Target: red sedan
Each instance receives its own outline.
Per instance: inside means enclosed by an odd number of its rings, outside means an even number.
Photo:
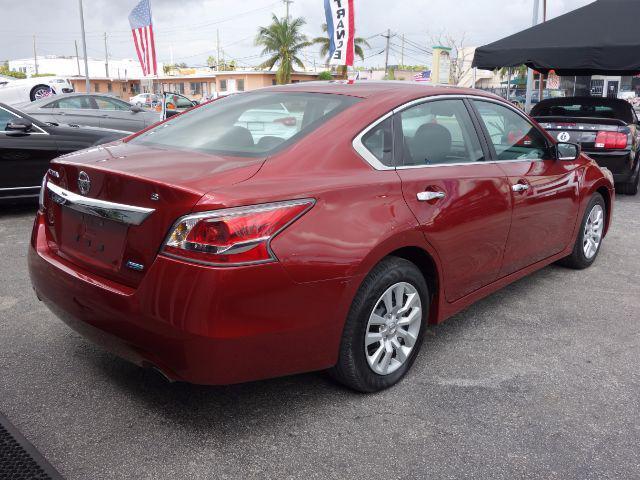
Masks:
[[[44,182],[29,253],[30,274],[37,296],[64,321],[83,334],[137,364],[158,369],[169,379],[208,384],[226,384],[323,369],[351,388],[369,392],[392,386],[405,375],[418,353],[427,324],[437,324],[491,292],[555,261],[576,269],[593,264],[611,221],[614,193],[611,173],[580,153],[577,145],[557,143],[526,115],[497,97],[477,91],[389,82],[358,83],[310,83],[264,89],[216,100],[119,142],[64,156],[52,162]]]

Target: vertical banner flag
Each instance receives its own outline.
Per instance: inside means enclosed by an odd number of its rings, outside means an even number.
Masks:
[[[354,0],[324,0],[327,29],[330,41],[329,60],[329,65],[340,65],[353,66],[354,62],[354,45],[355,31],[354,8]]]
[[[157,75],[157,66],[155,50],[155,44],[152,23],[152,15],[151,11],[150,0],[141,0],[131,12],[128,18],[132,31],[135,48],[145,77],[150,74]]]

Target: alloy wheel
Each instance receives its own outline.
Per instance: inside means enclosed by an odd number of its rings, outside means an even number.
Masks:
[[[604,228],[604,210],[602,206],[596,203],[590,212],[584,227],[583,238],[583,250],[585,257],[589,260],[595,256],[598,250],[601,241]]]
[[[399,282],[389,287],[378,299],[370,315],[366,329],[364,343],[367,362],[372,370],[379,375],[388,375],[399,369],[408,359],[419,336],[422,320],[422,308],[420,296],[416,288],[408,282]]]

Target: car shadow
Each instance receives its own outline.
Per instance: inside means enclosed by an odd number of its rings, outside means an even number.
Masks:
[[[178,382],[170,383],[153,370],[143,369],[101,350],[99,354],[89,355],[85,358],[98,371],[97,375],[104,375],[128,396],[133,396],[149,410],[160,415],[172,424],[196,431],[206,428],[209,435],[214,431],[221,436],[237,434],[239,427],[262,431],[280,423],[295,422],[298,415],[335,408],[345,404],[352,404],[355,398],[362,395],[339,385],[324,372],[317,372],[228,386],[203,386]],[[495,320],[491,312],[505,302],[505,297],[516,298],[530,290],[533,284],[550,275],[554,276],[561,267],[550,266],[510,285],[473,305],[440,325],[428,327],[423,347],[414,367],[405,380],[394,388],[411,388],[411,382],[425,383],[428,379],[422,378],[435,357],[446,354],[451,341]],[[395,395],[392,389],[375,395]]]
[[[27,202],[21,203],[0,204],[0,219],[5,218],[18,217],[22,217],[26,214],[33,213],[34,215],[38,207],[37,202]]]

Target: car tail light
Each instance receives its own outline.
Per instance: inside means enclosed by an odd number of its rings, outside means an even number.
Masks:
[[[596,148],[613,149],[624,149],[627,147],[628,139],[628,135],[624,133],[605,131],[599,131],[596,136],[595,145]]]
[[[277,260],[270,248],[270,242],[275,236],[308,211],[316,202],[312,199],[295,200],[199,213],[182,217],[174,225],[162,248],[162,253],[174,257],[203,264],[222,266],[233,266],[267,262]]]
[[[295,127],[297,123],[297,121],[295,117],[284,117],[282,118],[276,119],[272,122],[275,123],[279,123],[283,125],[291,127]]]

